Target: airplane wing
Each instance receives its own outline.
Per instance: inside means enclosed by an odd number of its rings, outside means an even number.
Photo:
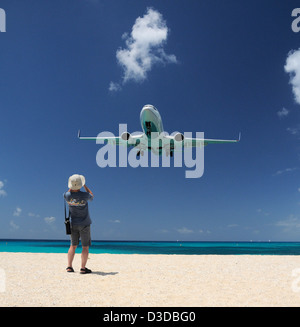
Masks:
[[[241,137],[241,133],[239,133],[239,138],[236,140],[230,140],[216,139],[212,139],[188,138],[184,138],[183,144],[184,142],[184,147],[201,147],[205,146],[209,144],[215,144],[232,143],[236,143],[240,141]]]
[[[98,137],[82,136],[80,134],[80,129],[78,132],[78,138],[81,140],[86,140],[101,141],[106,142],[112,145],[134,146],[136,146],[140,144],[142,139],[144,138],[144,134],[138,135],[132,135],[128,133],[128,137],[116,136],[105,136],[101,137],[97,136]]]
[[[102,141],[112,145],[118,145],[130,147],[137,147],[138,150],[145,150],[149,149],[147,136],[145,134],[133,135],[126,132],[119,136],[105,136],[99,137],[81,136],[78,130],[78,138],[81,140],[85,140]],[[189,148],[196,147],[202,147],[211,144],[235,143],[240,141],[241,133],[239,135],[239,139],[235,140],[210,139],[192,138],[184,137],[183,141],[173,141],[176,139],[172,136],[163,136],[162,140],[163,142],[163,148],[167,151],[182,151],[183,147]]]
[[[170,150],[177,151],[182,151],[182,148],[193,148],[200,147],[200,148],[209,144],[215,144],[232,143],[236,143],[240,141],[241,139],[241,132],[238,139],[236,140],[227,140],[211,139],[186,137],[182,141],[178,142],[172,142],[174,143],[170,145]],[[166,138],[170,139],[170,136]]]

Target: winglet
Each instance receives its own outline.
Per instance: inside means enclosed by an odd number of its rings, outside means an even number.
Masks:
[[[80,140],[80,130],[78,130],[78,137]]]
[[[239,134],[239,137],[237,141],[239,142],[241,139],[241,131]]]

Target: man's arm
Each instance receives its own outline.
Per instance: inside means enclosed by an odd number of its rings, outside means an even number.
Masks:
[[[63,196],[66,201],[66,194],[72,190],[70,189],[64,193]]]
[[[84,188],[86,191],[87,192],[88,192],[93,198],[94,196],[91,190],[85,185],[84,184]]]

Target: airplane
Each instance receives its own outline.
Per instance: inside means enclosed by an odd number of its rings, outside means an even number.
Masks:
[[[128,147],[132,146],[137,148],[137,156],[144,155],[144,151],[149,150],[156,154],[161,155],[164,150],[167,156],[173,157],[174,151],[182,151],[183,147],[202,147],[211,144],[236,143],[240,141],[241,137],[241,133],[239,133],[239,138],[235,140],[206,139],[202,138],[193,138],[185,137],[182,133],[178,132],[173,133],[170,135],[164,131],[161,117],[159,111],[152,105],[148,104],[143,107],[140,114],[140,120],[143,133],[136,135],[124,132],[119,136],[96,137],[80,136],[80,129],[78,132],[78,138],[81,140],[97,140],[106,141],[110,144],[117,145],[124,145]],[[152,141],[156,140],[156,142]]]

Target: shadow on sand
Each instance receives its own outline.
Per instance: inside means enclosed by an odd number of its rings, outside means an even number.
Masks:
[[[117,272],[109,272],[105,273],[107,272],[92,271],[93,276],[94,274],[97,275],[104,276],[111,275],[115,275],[119,273]]]

